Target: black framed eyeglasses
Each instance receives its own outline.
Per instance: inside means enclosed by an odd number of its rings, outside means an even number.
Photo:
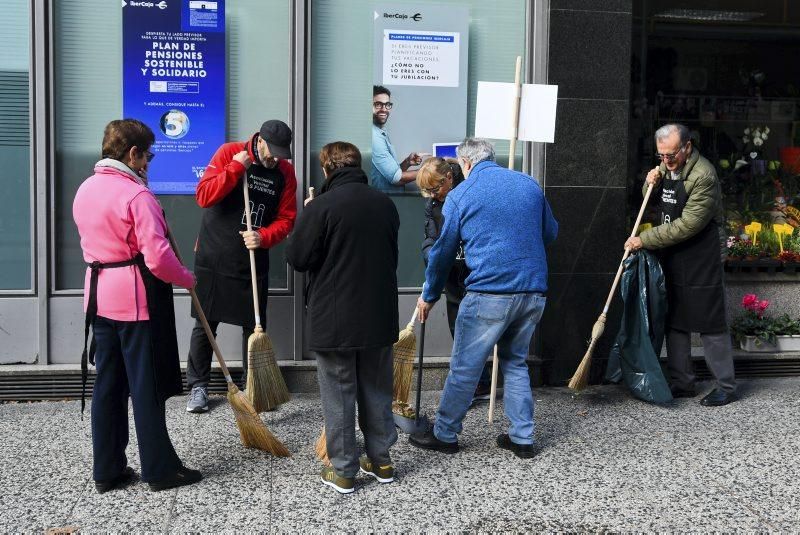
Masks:
[[[444,184],[444,180],[442,180],[436,187],[430,188],[422,188],[422,191],[432,196],[437,194],[440,190]]]
[[[655,155],[656,159],[664,161],[674,161],[680,153],[684,152],[688,144],[688,143],[681,146],[676,152],[669,154],[656,153]]]
[[[375,110],[382,109],[390,110],[394,107],[392,102],[379,102],[375,101],[374,103],[373,101],[373,107]]]
[[[149,151],[145,151],[145,153],[146,159],[148,163],[152,161],[154,159],[155,155],[155,154]]]

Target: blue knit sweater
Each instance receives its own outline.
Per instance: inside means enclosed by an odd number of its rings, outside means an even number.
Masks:
[[[466,281],[467,291],[501,293],[545,292],[547,288],[547,265],[545,247],[557,237],[558,225],[539,185],[531,176],[503,168],[491,161],[483,161],[475,165],[464,182],[448,194],[443,209],[444,222],[438,239],[430,251],[422,299],[429,303],[439,299],[449,271],[457,253],[459,243],[463,242],[466,261],[471,272]]]

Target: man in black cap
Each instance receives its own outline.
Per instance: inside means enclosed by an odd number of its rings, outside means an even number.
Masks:
[[[246,371],[248,338],[255,326],[252,302],[252,287],[248,250],[254,250],[258,283],[260,318],[266,318],[269,263],[269,249],[284,240],[292,229],[296,216],[296,181],[291,152],[292,132],[284,122],[270,119],[247,142],[233,142],[222,145],[214,155],[196,189],[196,200],[204,210],[199,234],[195,248],[195,273],[197,280],[196,290],[204,312],[215,335],[219,322],[242,326],[242,361]],[[187,383],[191,390],[187,403],[187,412],[199,413],[208,411],[207,390],[210,377],[212,349],[201,324],[197,320],[192,332],[187,370]],[[242,179],[247,181],[253,230],[247,232]],[[193,309],[192,316],[198,318]]]

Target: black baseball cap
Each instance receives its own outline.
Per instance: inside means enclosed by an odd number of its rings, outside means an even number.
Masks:
[[[292,159],[291,145],[292,141],[292,132],[287,124],[279,120],[270,120],[263,123],[259,132],[260,137],[266,142],[269,148],[270,154],[274,157],[282,159]]]

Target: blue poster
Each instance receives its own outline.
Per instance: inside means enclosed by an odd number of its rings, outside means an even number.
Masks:
[[[153,0],[147,1],[123,0],[122,4],[123,14],[123,112],[125,118],[137,118],[149,126],[157,138],[151,151],[157,156],[150,164],[148,174],[150,189],[156,194],[194,194],[196,185],[217,148],[225,141],[226,110],[225,55],[225,0]]]

